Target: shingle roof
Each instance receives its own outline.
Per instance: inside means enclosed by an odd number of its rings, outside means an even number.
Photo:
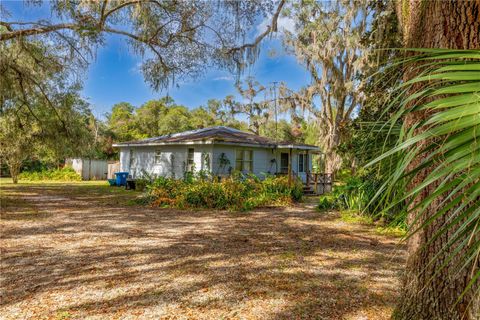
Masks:
[[[155,137],[145,139],[114,144],[114,147],[131,146],[164,145],[162,144],[177,144],[201,142],[239,144],[256,145],[261,146],[274,147],[288,145],[293,145],[290,143],[279,143],[271,139],[225,126],[214,126],[216,127],[211,127],[183,132]],[[316,148],[315,146],[303,145],[299,145],[295,144],[295,146],[312,147]]]

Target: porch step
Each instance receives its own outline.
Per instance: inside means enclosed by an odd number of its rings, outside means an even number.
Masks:
[[[310,186],[311,187],[304,186],[303,189],[303,193],[306,195],[311,195],[315,194],[315,193],[312,187]]]

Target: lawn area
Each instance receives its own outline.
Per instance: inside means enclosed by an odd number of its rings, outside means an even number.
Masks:
[[[399,292],[399,277],[404,261],[404,250],[398,239],[377,234],[372,226],[343,221],[337,213],[319,213],[304,204],[289,208],[262,209],[247,213],[233,213],[222,211],[183,211],[130,205],[138,193],[108,186],[105,182],[52,183],[32,183],[15,185],[1,179],[1,276],[0,318],[9,319],[225,319],[388,319]]]

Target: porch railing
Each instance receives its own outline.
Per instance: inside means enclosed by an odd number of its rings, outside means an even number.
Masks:
[[[329,192],[331,192],[332,188],[333,178],[333,174],[327,173],[315,173],[307,172],[306,175],[306,187],[309,188],[313,185],[313,189],[316,194],[323,194]]]
[[[305,180],[305,188],[309,190],[312,186],[315,194],[322,194],[326,193],[331,192],[332,188],[333,180],[333,174],[325,173],[318,173],[306,172],[305,175],[306,179]],[[296,180],[299,176],[296,171],[292,170],[291,175],[292,180]],[[282,176],[287,176],[289,173],[280,172],[275,175]]]

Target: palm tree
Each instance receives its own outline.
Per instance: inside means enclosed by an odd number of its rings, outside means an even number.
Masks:
[[[400,102],[400,109],[391,120],[393,125],[404,119],[399,140],[396,146],[375,159],[370,165],[394,156],[396,164],[388,179],[376,194],[390,200],[390,207],[407,201],[409,233],[408,238],[409,254],[402,298],[393,318],[406,319],[418,319],[428,315],[441,315],[442,319],[456,319],[462,317],[469,319],[478,319],[480,312],[480,119],[480,50],[419,49],[405,60],[407,72],[417,75],[400,85],[395,103]],[[406,186],[407,191],[403,193],[396,192]]]

